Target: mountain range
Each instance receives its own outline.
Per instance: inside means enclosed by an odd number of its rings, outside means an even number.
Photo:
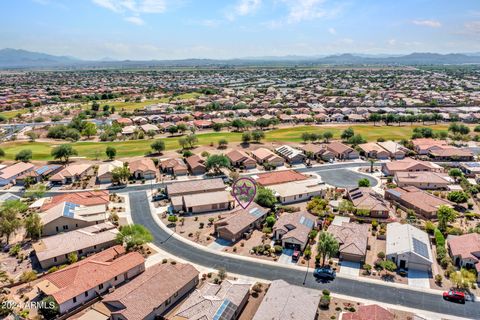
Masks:
[[[105,58],[98,60],[84,60],[67,56],[57,56],[48,54],[17,49],[6,48],[0,50],[0,69],[63,69],[67,68],[80,69],[97,68],[95,69],[108,68],[170,67],[210,67],[263,66],[299,66],[344,65],[447,65],[470,64],[480,64],[480,53],[453,53],[449,54],[427,53],[413,53],[405,55],[376,55],[354,54],[347,53],[336,55],[298,56],[293,55],[239,58],[235,59],[192,59],[170,60],[147,60],[143,61],[129,60],[116,60],[109,58]]]

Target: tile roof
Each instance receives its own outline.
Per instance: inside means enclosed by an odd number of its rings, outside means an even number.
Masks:
[[[235,209],[231,212],[231,216],[225,219],[219,221],[215,223],[217,231],[222,229],[226,230],[232,234],[236,234],[244,229],[268,213],[269,209],[265,208],[255,205],[250,206],[246,209],[239,207]]]
[[[357,209],[364,209],[372,211],[389,211],[388,205],[384,199],[371,188],[365,187],[360,187],[356,188],[348,189],[347,193],[349,198]]]
[[[266,173],[258,174],[256,180],[257,184],[264,186],[266,186],[283,183],[288,182],[299,181],[308,179],[308,177],[296,171],[292,170],[286,170],[284,171],[275,171]]]
[[[405,158],[405,159],[386,163],[382,164],[390,171],[408,171],[417,166],[429,170],[436,171],[441,169],[441,167],[431,162],[425,161],[421,161],[410,158]]]
[[[69,202],[61,202],[45,211],[40,214],[43,225],[45,225],[61,217],[63,217],[87,221],[103,221],[107,219],[106,209],[104,205],[86,206],[82,206]]]
[[[435,196],[429,193],[419,189],[413,186],[408,186],[408,187],[388,189],[386,192],[392,195],[396,198],[398,198],[405,202],[426,212],[432,213],[437,211],[440,206],[443,205],[452,206],[451,202]]]
[[[129,163],[129,168],[131,173],[138,171],[142,172],[151,171],[156,172],[156,168],[154,163],[151,159],[145,158],[141,158],[143,159],[134,160],[130,162]]]
[[[189,167],[193,170],[198,168],[205,169],[206,169],[206,167],[204,163],[204,159],[197,155],[193,155],[185,159],[186,162]]]
[[[226,154],[226,155],[232,163],[233,162],[237,162],[244,161],[248,159],[253,160],[247,153],[241,150],[235,150],[237,149],[233,150],[232,150]]]
[[[46,199],[43,203],[40,210],[45,211],[53,207],[62,202],[68,202],[84,206],[92,206],[101,204],[106,205],[109,203],[109,190],[100,190],[96,191],[74,192],[57,195]]]
[[[62,180],[66,178],[70,178],[84,173],[90,169],[92,165],[90,164],[71,164],[49,178],[49,180]]]
[[[232,201],[233,199],[232,195],[226,191],[217,191],[213,192],[209,192],[193,194],[183,196],[183,201],[186,208],[198,206],[209,205],[213,204],[226,203]]]
[[[412,172],[404,172],[400,171],[395,173],[395,180],[401,183],[416,183],[414,182],[421,183],[436,183],[453,184],[454,180],[446,174],[442,173],[428,171]]]
[[[296,239],[301,242],[305,244],[308,239],[308,235],[315,225],[316,217],[307,212],[298,211],[300,212],[285,213],[279,217],[274,226],[273,225],[273,230],[282,230],[285,232],[282,237],[282,239],[292,238]]]
[[[343,222],[341,226],[335,225],[333,224],[328,227],[328,232],[332,234],[339,242],[340,246],[339,251],[342,253],[352,254],[364,256],[367,250],[368,236],[368,232],[369,226],[366,224],[362,224],[347,222]]]
[[[34,168],[34,165],[30,163],[23,162],[19,162],[12,165],[6,167],[0,170],[0,179],[10,179],[15,176],[27,170],[30,170]]]
[[[167,185],[166,189],[169,196],[186,194],[191,193],[200,193],[214,191],[225,190],[226,186],[221,178],[216,178],[212,179],[205,179],[188,181],[182,182],[178,182],[172,183]]]
[[[451,252],[453,256],[461,256],[462,259],[469,258],[475,261],[480,261],[480,234],[476,233],[469,233],[471,234],[466,234],[458,236],[452,237],[449,236],[447,241]]]

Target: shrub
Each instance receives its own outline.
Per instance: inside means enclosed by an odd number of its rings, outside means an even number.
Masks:
[[[169,215],[167,220],[170,222],[175,223],[173,222],[177,222],[178,219],[177,216],[173,215]]]
[[[384,259],[385,257],[385,253],[381,251],[381,252],[378,253],[377,256],[379,259]]]
[[[440,261],[446,257],[447,252],[445,247],[437,247],[437,260]]]
[[[445,239],[443,235],[439,229],[437,229],[439,228],[435,229],[434,234],[435,240],[437,247],[445,247]]]
[[[279,245],[275,245],[274,248],[275,249],[275,253],[280,254],[283,252],[283,247]]]
[[[433,234],[436,228],[434,223],[430,221],[427,221],[425,225],[425,231],[430,234]]]
[[[204,228],[204,222],[200,222],[199,224],[199,228],[202,229]]]
[[[443,279],[442,275],[440,274],[436,274],[435,277],[435,282],[439,284],[441,284]]]
[[[321,298],[320,303],[320,307],[323,309],[327,309],[329,308],[330,300],[331,302],[331,297],[328,295],[323,295]]]
[[[325,295],[329,296],[330,295],[330,291],[327,289],[323,289],[322,292],[323,295]]]

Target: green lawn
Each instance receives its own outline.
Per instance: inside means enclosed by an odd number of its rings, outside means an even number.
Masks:
[[[108,146],[114,146],[117,150],[117,157],[121,158],[144,155],[150,151],[150,145],[153,140],[149,139],[143,140],[126,141],[108,142],[82,142],[70,143],[77,150],[80,157],[85,157],[89,159],[101,158],[105,158],[104,150]],[[278,129],[266,132],[265,140],[268,141],[302,142],[301,133],[305,132],[316,133],[321,133],[327,131],[332,131],[335,139],[340,138],[340,134],[347,127],[298,126],[300,127],[286,128]],[[369,141],[375,141],[381,137],[387,140],[398,140],[411,137],[412,129],[418,126],[389,126],[353,125],[352,127],[356,133],[361,134]],[[5,159],[12,160],[19,151],[23,149],[28,149],[32,150],[34,160],[51,160],[51,149],[60,142],[54,144],[42,142],[20,142],[19,141],[4,143],[1,147],[6,153]],[[224,132],[215,133],[204,133],[197,134],[198,140],[198,145],[216,145],[219,140],[224,138],[231,143],[241,141],[241,133],[231,132]],[[168,138],[162,138],[161,140],[165,141],[166,149],[171,150],[179,149],[178,136]],[[447,130],[448,126],[443,124],[428,126],[436,131]]]
[[[23,108],[15,110],[7,111],[0,112],[0,114],[5,116],[8,119],[14,118],[17,114],[24,114],[29,112],[29,109]]]

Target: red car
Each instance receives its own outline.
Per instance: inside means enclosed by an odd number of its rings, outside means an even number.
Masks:
[[[446,300],[462,303],[465,303],[465,294],[462,292],[453,290],[449,290],[451,291],[443,292],[443,298]]]
[[[300,251],[296,250],[295,250],[292,256],[292,261],[296,262],[296,260],[297,262],[300,256]]]

